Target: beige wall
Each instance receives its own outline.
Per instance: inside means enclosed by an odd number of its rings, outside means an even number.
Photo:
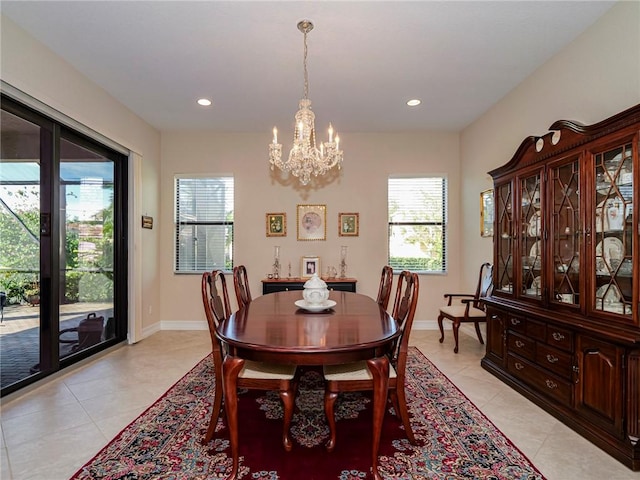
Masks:
[[[124,106],[117,102],[102,89],[88,80],[70,65],[7,18],[0,15],[1,39],[1,57],[0,72],[3,81],[67,116],[143,157],[141,183],[142,187],[140,208],[142,212],[155,217],[159,216],[159,185],[160,133],[143,121]],[[157,268],[158,262],[158,229],[140,232],[144,243],[138,250],[142,258],[142,270],[137,273],[142,280],[141,292],[142,318],[138,318],[143,329],[158,321],[152,312],[159,312],[158,296],[160,281]],[[140,222],[133,222],[137,227]]]
[[[153,230],[141,231],[142,244],[135,255],[142,255],[142,282],[143,328],[148,335],[162,326],[168,328],[192,328],[203,323],[197,275],[173,275],[173,176],[177,173],[234,174],[236,180],[235,261],[248,265],[254,297],[260,293],[260,280],[270,269],[274,245],[280,245],[282,264],[292,263],[292,275],[298,274],[300,255],[319,254],[324,267],[338,263],[340,245],[348,245],[348,274],[358,278],[358,291],[375,296],[381,267],[387,261],[386,180],[390,174],[447,174],[449,181],[449,274],[444,276],[422,276],[417,320],[434,320],[444,292],[473,289],[480,263],[491,259],[492,240],[479,237],[479,193],[492,185],[486,172],[506,162],[526,135],[543,134],[552,122],[562,118],[592,123],[640,102],[640,2],[620,2],[579,38],[554,57],[462,133],[370,134],[343,134],[345,165],[340,179],[325,188],[305,193],[272,180],[267,166],[267,147],[271,132],[229,135],[206,132],[157,132],[10,21],[1,16],[2,40],[2,80],[143,156],[141,210],[157,219]],[[323,242],[297,242],[295,227],[296,205],[300,203],[327,204],[327,240]],[[265,212],[287,212],[289,234],[284,238],[265,238]],[[337,213],[360,212],[360,236],[355,238],[337,237]]]
[[[640,2],[619,2],[596,23],[495,105],[488,112],[461,133],[461,159],[463,171],[462,188],[463,236],[467,239],[462,246],[463,267],[462,274],[462,288],[470,288],[476,283],[479,263],[492,259],[492,239],[479,237],[479,193],[493,185],[487,172],[507,162],[527,135],[543,135],[554,121],[564,119],[590,124],[597,122],[634,105],[640,103]]]
[[[358,278],[358,291],[375,297],[382,267],[387,261],[387,180],[390,174],[435,174],[447,176],[450,190],[449,251],[449,275],[421,275],[421,291],[416,320],[435,320],[444,292],[457,291],[460,262],[460,205],[459,136],[453,133],[387,134],[343,134],[342,144],[345,152],[344,167],[337,181],[319,190],[301,191],[272,179],[267,158],[271,133],[249,134],[215,134],[208,132],[162,132],[161,210],[160,225],[162,252],[173,252],[173,185],[175,173],[233,174],[235,179],[234,262],[247,265],[253,297],[261,294],[261,279],[271,271],[274,245],[280,245],[284,276],[291,261],[292,276],[299,275],[300,257],[304,255],[320,255],[323,271],[329,265],[338,266],[341,245],[348,245],[348,275]],[[173,274],[173,254],[161,255],[161,319],[168,327],[176,328],[175,321],[200,322],[203,318],[197,275]],[[296,204],[323,204],[327,206],[327,241],[297,241],[296,226]],[[338,237],[338,212],[358,212],[360,216],[360,237]],[[287,237],[265,237],[265,216],[266,212],[285,212],[287,216]]]

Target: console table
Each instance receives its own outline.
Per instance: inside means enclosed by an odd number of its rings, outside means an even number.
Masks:
[[[262,279],[262,293],[267,294],[277,292],[292,290],[303,290],[304,284],[308,279],[296,277],[289,277],[291,278],[269,279]],[[353,278],[330,278],[332,279],[322,278],[326,283],[329,290],[356,292],[356,287],[357,279]]]

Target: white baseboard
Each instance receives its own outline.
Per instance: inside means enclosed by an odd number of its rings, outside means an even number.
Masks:
[[[192,330],[208,330],[208,326],[206,321],[201,321],[162,321],[160,330],[185,330],[183,331]]]
[[[418,320],[414,319],[413,328],[411,329],[416,330],[438,330],[438,327],[437,320]]]

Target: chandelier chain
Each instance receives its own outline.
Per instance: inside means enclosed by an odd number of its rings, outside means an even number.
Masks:
[[[308,50],[307,43],[307,31],[305,30],[303,31],[304,37],[304,55],[303,60],[304,82],[304,94],[303,98],[308,100],[308,94],[309,84],[308,80],[307,59],[307,54]]]

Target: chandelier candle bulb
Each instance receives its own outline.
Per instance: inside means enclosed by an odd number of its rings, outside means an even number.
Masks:
[[[274,145],[277,144],[277,129],[275,126],[273,129],[273,143]]]

